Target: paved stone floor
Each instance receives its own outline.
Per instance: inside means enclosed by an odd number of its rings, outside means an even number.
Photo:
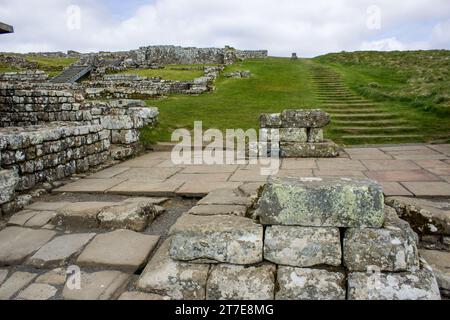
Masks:
[[[354,177],[369,178],[377,181],[383,186],[386,196],[450,197],[450,145],[421,145],[391,146],[372,148],[348,148],[338,159],[283,159],[277,176],[310,177]],[[225,188],[236,188],[245,182],[264,183],[269,177],[261,175],[260,169],[263,165],[242,164],[238,165],[174,165],[170,159],[170,152],[157,152],[144,155],[100,172],[87,178],[67,185],[55,191],[60,192],[103,193],[137,196],[175,196],[202,197],[214,189]]]

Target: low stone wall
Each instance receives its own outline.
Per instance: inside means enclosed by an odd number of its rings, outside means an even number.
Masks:
[[[110,132],[99,125],[94,125],[72,122],[54,122],[44,125],[22,127],[0,128],[0,137],[1,166],[6,169],[13,170],[19,174],[19,182],[15,190],[20,191],[27,190],[42,182],[62,179],[75,173],[84,172],[108,159],[108,150],[110,146]]]
[[[42,82],[47,81],[49,77],[48,74],[43,71],[39,70],[34,70],[36,71],[28,71],[14,72],[0,73],[0,82]]]

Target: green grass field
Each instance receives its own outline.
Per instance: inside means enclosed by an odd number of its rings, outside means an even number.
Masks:
[[[190,96],[174,95],[161,100],[147,100],[148,105],[153,105],[159,107],[161,113],[159,126],[155,129],[147,128],[143,130],[142,141],[149,144],[159,141],[170,141],[171,135],[174,129],[183,128],[192,129],[195,121],[202,120],[204,129],[215,128],[222,130],[229,128],[258,128],[259,115],[264,112],[279,112],[288,108],[314,108],[322,106],[316,97],[314,86],[310,78],[309,63],[316,63],[330,65],[319,60],[303,60],[293,61],[283,58],[270,58],[265,60],[247,61],[228,66],[225,72],[236,70],[251,70],[253,76],[249,79],[226,79],[222,76],[217,80],[215,92],[197,96]],[[450,116],[445,115],[437,108],[417,108],[409,102],[404,100],[384,98],[380,107],[385,110],[400,113],[409,125],[417,127],[417,131],[425,138],[405,141],[385,141],[385,143],[407,142],[442,141],[448,141],[450,134]],[[342,75],[345,81],[355,92],[360,93],[359,87],[372,82],[376,78],[380,84],[386,85],[390,83],[398,84],[394,76],[386,76],[385,82],[381,72],[354,69],[335,64],[330,66]],[[332,123],[325,132],[327,137],[339,143],[343,143],[339,135],[334,133],[335,129]],[[365,144],[380,143],[369,139]],[[378,74],[378,77],[370,77],[366,74]]]
[[[77,59],[71,58],[59,58],[41,57],[29,55],[20,55],[20,57],[24,57],[27,61],[35,63],[38,65],[38,69],[46,72],[51,77],[53,77],[60,73],[64,68],[72,64],[77,61]],[[23,71],[22,69],[2,64],[0,64],[0,73],[6,72],[10,72]]]

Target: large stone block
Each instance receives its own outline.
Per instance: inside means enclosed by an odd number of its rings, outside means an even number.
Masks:
[[[130,129],[134,128],[134,124],[133,120],[130,116],[124,115],[113,116],[115,115],[111,116],[104,116],[100,118],[101,122],[101,124],[105,129],[112,130],[119,130]]]
[[[351,300],[439,300],[441,299],[437,281],[430,267],[424,263],[421,270],[411,273],[407,272],[403,273],[350,273],[348,276],[348,299]]]
[[[415,238],[408,236],[408,233],[402,230],[376,229],[365,229],[347,229],[344,240],[344,262],[346,267],[351,271],[357,271],[364,272],[371,268],[375,267],[382,271],[389,271],[393,272],[406,271],[414,271],[419,269],[419,258]]]
[[[290,267],[279,267],[278,272],[278,282],[279,290],[276,294],[276,300],[346,300],[345,279],[345,275],[340,272],[331,272],[326,270],[294,268]]]
[[[266,265],[248,267],[232,265],[225,265],[221,264],[213,267],[208,280],[206,289],[207,295],[207,300],[273,300],[274,298],[276,265]]]
[[[281,120],[281,114],[277,113],[279,114],[261,114],[260,119],[260,127],[263,128],[280,128],[282,123]]]
[[[324,127],[330,123],[330,119],[329,115],[325,112],[321,110],[286,110],[281,113],[282,128],[320,128]]]
[[[264,258],[269,261],[282,265],[297,267],[310,267],[320,265],[326,265],[337,266],[341,265],[342,259],[340,236],[340,232],[338,228],[317,228],[289,226],[272,226],[266,228],[264,246]]]
[[[356,227],[369,227],[378,228],[382,226],[385,218],[382,187],[375,182],[368,180],[364,180],[341,178],[337,179],[307,178],[272,178],[265,187],[259,202],[258,215],[262,223],[268,225],[291,225],[325,227],[341,227],[345,228]]]
[[[320,143],[308,143],[286,142],[280,142],[280,156],[284,158],[334,158],[339,156],[339,146],[331,141],[324,141]]]
[[[171,239],[169,237],[161,246],[147,265],[140,277],[137,283],[137,287],[144,291],[155,292],[169,296],[174,299],[183,300],[205,300],[206,283],[210,266],[205,264],[194,264],[181,262],[172,260],[169,255],[169,251]]]
[[[15,189],[19,182],[19,176],[17,172],[12,170],[1,170],[0,173],[0,205],[10,201],[14,198]]]
[[[307,130],[304,128],[281,128],[279,132],[279,137],[280,141],[285,142],[295,142],[306,143],[308,139],[307,134]]]
[[[170,255],[173,259],[183,261],[191,261],[200,263],[207,262],[218,262],[242,265],[253,264],[262,262],[263,244],[263,227],[255,223],[250,219],[234,216],[198,216],[186,214],[179,218],[175,225],[171,229],[170,233],[173,237],[170,248]]]

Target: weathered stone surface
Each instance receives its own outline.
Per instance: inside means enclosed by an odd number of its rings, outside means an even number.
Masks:
[[[0,170],[0,204],[3,204],[12,200],[14,196],[15,189],[17,185],[19,182],[19,176],[17,172],[12,170]]]
[[[62,296],[66,300],[110,300],[118,298],[127,285],[130,279],[130,275],[117,271],[100,271],[102,272],[88,273],[82,272],[81,276],[81,289],[77,289],[72,287],[74,281],[69,277],[63,290]]]
[[[41,227],[47,224],[56,216],[56,212],[52,211],[42,211],[24,210],[17,213],[12,216],[8,222],[8,225],[14,226],[37,227]]]
[[[46,284],[57,286],[64,285],[66,281],[67,274],[66,273],[66,269],[62,268],[57,268],[43,274],[37,278],[35,282],[37,283],[41,283]]]
[[[4,282],[7,277],[9,272],[8,271],[7,269],[0,269],[0,285]]]
[[[322,143],[324,140],[324,136],[323,129],[316,128],[312,128],[308,130],[308,141],[306,142],[313,143]]]
[[[274,225],[280,224],[284,225],[346,227],[361,227],[365,226],[377,228],[383,225],[385,217],[384,211],[383,194],[381,187],[373,181],[341,178],[337,179],[305,178],[273,178],[265,187],[259,202],[258,214],[263,224]]]
[[[98,223],[97,216],[101,210],[109,207],[117,205],[117,203],[109,202],[81,202],[77,203],[71,203],[62,208],[57,211],[58,213],[54,220],[54,224],[60,226],[64,226],[70,228],[76,229],[85,228],[98,228]]]
[[[396,209],[399,216],[410,223],[411,227],[420,234],[427,234],[450,235],[450,202],[446,200],[431,200],[415,198],[401,197],[391,197],[386,199],[386,204]]]
[[[450,293],[450,252],[439,251],[435,250],[420,250],[421,257],[425,259],[429,264],[432,268],[435,276],[436,276],[437,282],[440,288]]]
[[[334,158],[339,156],[339,146],[333,142],[324,140],[326,141],[318,143],[309,143],[287,142],[280,142],[280,156],[283,158]]]
[[[281,113],[282,128],[320,128],[324,127],[330,123],[330,118],[328,114],[321,110],[286,110]]]
[[[410,239],[413,239],[417,246],[419,243],[419,237],[412,229],[409,223],[403,219],[399,218],[395,210],[389,206],[385,206],[385,220],[383,228],[391,230],[399,231],[403,231],[404,232],[406,237]]]
[[[37,275],[32,273],[24,272],[17,271],[10,276],[0,287],[0,300],[6,300],[10,299],[18,292],[32,282]]]
[[[351,271],[357,271],[364,272],[371,268],[375,267],[383,271],[399,272],[400,271],[414,271],[418,270],[420,266],[417,246],[414,238],[409,237],[405,231],[401,230],[379,229],[367,229],[348,229],[345,234],[344,241],[344,265]]]
[[[264,244],[264,258],[269,261],[282,265],[297,267],[310,267],[320,265],[326,265],[337,266],[341,265],[342,257],[340,237],[340,233],[338,228],[320,228],[287,226],[272,226],[266,228]]]
[[[201,205],[192,208],[188,213],[194,215],[208,216],[219,215],[228,215],[241,216],[245,216],[247,211],[247,207],[240,205]]]
[[[276,294],[276,300],[345,300],[346,296],[345,285],[345,275],[340,272],[332,272],[324,270],[312,269],[306,269],[280,266],[278,269],[278,280],[279,290]]]
[[[146,293],[135,291],[127,291],[129,292],[124,292],[119,298],[118,300],[135,301],[150,301],[167,300],[171,300],[171,298],[167,296],[157,295],[159,294]]]
[[[175,261],[170,258],[169,251],[171,239],[169,237],[161,246],[150,261],[139,279],[137,285],[140,290],[156,292],[169,296],[174,299],[181,300],[201,300],[205,299],[206,283],[210,266],[203,264],[193,264]]]
[[[117,230],[112,232],[96,236],[81,254],[77,260],[77,265],[89,267],[101,267],[130,272],[134,272],[146,263],[149,256],[159,241],[159,236],[146,235],[127,230]]]
[[[182,261],[205,262],[217,262],[237,264],[241,265],[252,264],[262,262],[263,242],[263,227],[246,218],[233,216],[198,216],[186,214],[180,217],[169,233],[173,235],[170,248],[170,255],[173,259]]]
[[[40,268],[48,268],[63,265],[80,252],[83,248],[95,235],[94,233],[89,233],[85,234],[72,234],[60,236],[49,242],[40,249],[28,260],[27,264]]]
[[[55,236],[56,232],[48,230],[36,230],[18,227],[8,227],[0,232],[0,265],[13,265],[22,263],[26,257],[32,254],[38,250]]]
[[[46,284],[38,283],[34,283],[19,293],[17,297],[18,300],[36,300],[40,301],[44,300],[48,300],[54,297],[56,294],[58,290],[53,286]]]
[[[207,300],[273,300],[274,298],[276,265],[263,264],[265,265],[248,267],[232,265],[222,265],[213,266],[208,280],[206,289],[207,295]]]
[[[149,198],[132,198],[113,206],[102,209],[97,218],[100,222],[101,228],[110,229],[127,229],[139,232],[145,230],[151,221],[152,222],[160,211],[155,210],[154,201]]]
[[[260,119],[260,127],[263,128],[280,128],[282,123],[281,120],[281,114],[261,114]]]
[[[198,205],[237,205],[250,206],[252,203],[252,201],[249,197],[241,196],[237,190],[229,189],[218,189],[211,192],[205,197],[198,202]]]
[[[287,142],[295,142],[306,143],[308,139],[307,134],[307,130],[304,128],[281,128],[279,134],[280,141]]]
[[[425,264],[421,270],[413,273],[375,273],[371,274],[365,273],[350,273],[348,276],[348,299],[351,300],[440,300],[440,295],[438,285],[430,267]]]

